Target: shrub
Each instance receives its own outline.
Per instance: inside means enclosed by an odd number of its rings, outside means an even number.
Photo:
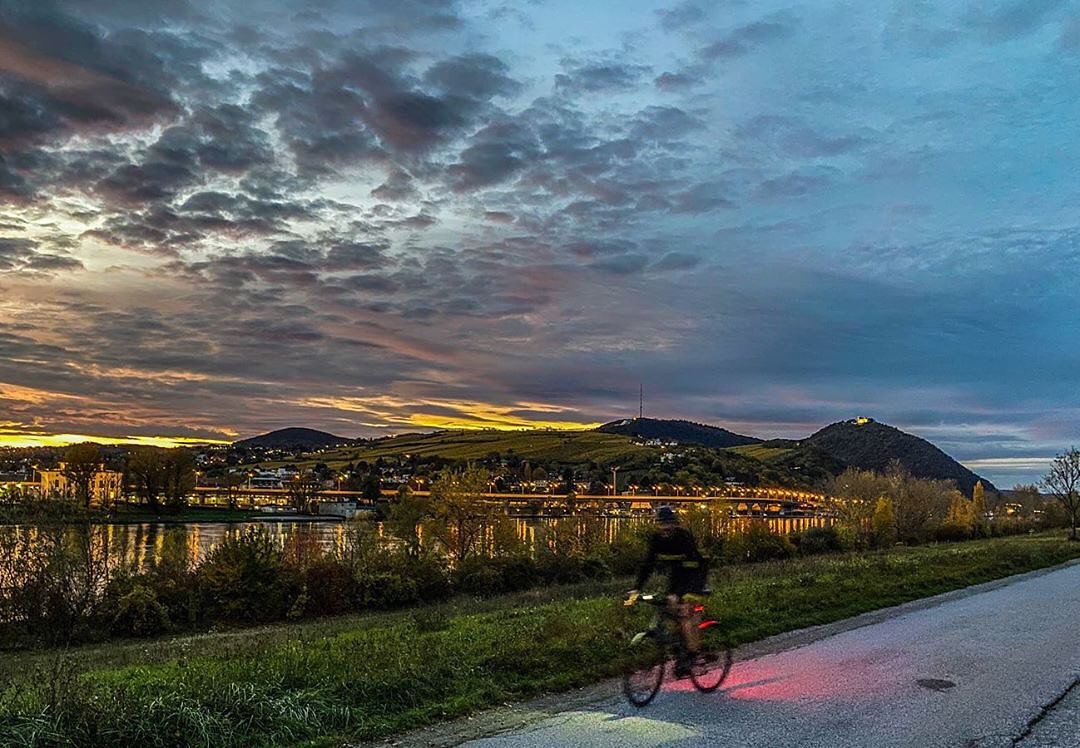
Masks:
[[[934,534],[935,540],[949,542],[966,540],[971,538],[972,533],[970,527],[950,522],[942,525],[935,529]]]
[[[322,557],[316,561],[310,562],[303,571],[305,598],[304,614],[314,616],[339,614],[347,611],[356,597],[356,585],[352,571],[343,563],[328,557]]]
[[[646,537],[649,530],[649,525],[642,523],[625,529],[619,533],[609,547],[609,561],[612,572],[618,575],[631,575],[635,573],[645,559],[647,546]]]
[[[542,577],[547,581],[553,583],[573,583],[595,579],[606,579],[611,577],[611,568],[606,559],[602,555],[593,553],[587,556],[576,555],[564,556],[557,556],[549,555],[540,562],[539,571]]]
[[[883,496],[877,500],[871,521],[873,545],[878,548],[889,547],[895,543],[897,535],[894,507],[892,500]]]
[[[861,531],[856,527],[846,523],[840,523],[833,526],[836,530],[837,536],[843,550],[864,550],[868,547],[870,539],[867,533]]]
[[[461,592],[482,596],[489,596],[501,593],[505,590],[502,576],[498,570],[488,565],[475,564],[459,576],[458,586]]]
[[[830,552],[841,551],[843,547],[840,536],[836,528],[832,526],[812,527],[798,534],[792,539],[801,554],[808,555]]]
[[[773,532],[765,522],[751,521],[745,530],[730,537],[725,544],[725,553],[730,560],[754,562],[792,558],[796,551],[795,547],[788,538]]]
[[[171,626],[167,609],[159,600],[155,591],[144,584],[137,583],[125,594],[118,599],[111,623],[111,629],[115,634],[140,637],[159,635],[169,630]]]
[[[532,558],[522,555],[512,556],[492,559],[488,562],[489,566],[498,572],[502,581],[502,586],[505,591],[516,591],[528,589],[537,585],[540,581],[540,574],[536,563]]]
[[[397,607],[418,603],[422,600],[416,581],[401,574],[399,570],[368,572],[356,578],[357,602],[361,608],[370,608],[381,609]]]
[[[395,565],[402,570],[400,571],[415,583],[416,589],[421,601],[428,602],[443,600],[449,597],[453,591],[448,570],[443,560],[434,554],[427,553],[417,557],[406,556],[400,553]]]
[[[205,609],[210,617],[217,620],[243,622],[265,622],[282,619],[291,608],[300,588],[300,581],[293,569],[283,564],[282,551],[264,528],[251,528],[243,533],[230,537],[214,548],[196,571]]]

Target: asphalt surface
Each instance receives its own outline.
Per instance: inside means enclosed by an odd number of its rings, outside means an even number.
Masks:
[[[849,746],[963,746],[981,748],[1018,745],[1024,748],[1080,748],[1080,567],[1073,565],[918,609],[819,639],[799,647],[737,662],[725,686],[715,694],[698,694],[687,681],[668,683],[650,706],[638,710],[614,694],[592,703],[521,712],[524,724],[514,730],[467,743],[477,747],[640,746],[819,746],[826,748]]]

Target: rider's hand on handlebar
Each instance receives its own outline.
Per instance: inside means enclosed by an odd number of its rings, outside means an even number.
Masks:
[[[626,599],[623,605],[629,607],[634,605],[637,601],[641,593],[637,590],[632,590],[627,593]]]

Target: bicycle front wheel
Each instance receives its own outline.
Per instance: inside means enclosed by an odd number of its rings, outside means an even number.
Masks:
[[[639,708],[648,705],[657,694],[661,686],[666,666],[666,655],[653,636],[639,634],[631,641],[630,663],[624,672],[623,681],[623,692],[630,703]]]

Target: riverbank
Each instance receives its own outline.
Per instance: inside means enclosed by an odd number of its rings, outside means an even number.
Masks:
[[[494,704],[581,685],[616,674],[622,663],[626,633],[642,623],[643,611],[625,611],[619,600],[627,580],[543,589],[479,601],[460,597],[447,603],[391,613],[358,615],[318,621],[146,642],[124,642],[57,653],[28,653],[5,656],[0,674],[0,743],[47,745],[69,743],[84,745],[137,741],[145,745],[337,745],[346,740],[376,738],[467,713]],[[1080,544],[1066,542],[1064,533],[1052,533],[857,553],[841,553],[776,562],[721,567],[713,575],[710,608],[736,644],[893,605],[1080,557]]]
[[[344,518],[333,515],[296,514],[285,511],[271,513],[248,509],[233,509],[225,507],[212,507],[188,506],[177,512],[171,512],[165,509],[156,509],[143,505],[118,505],[111,511],[88,511],[72,508],[62,511],[26,505],[5,507],[0,513],[0,525],[16,525],[45,523],[83,525],[120,525],[143,524],[176,525],[203,523],[244,523],[256,521],[315,522],[340,522]]]

